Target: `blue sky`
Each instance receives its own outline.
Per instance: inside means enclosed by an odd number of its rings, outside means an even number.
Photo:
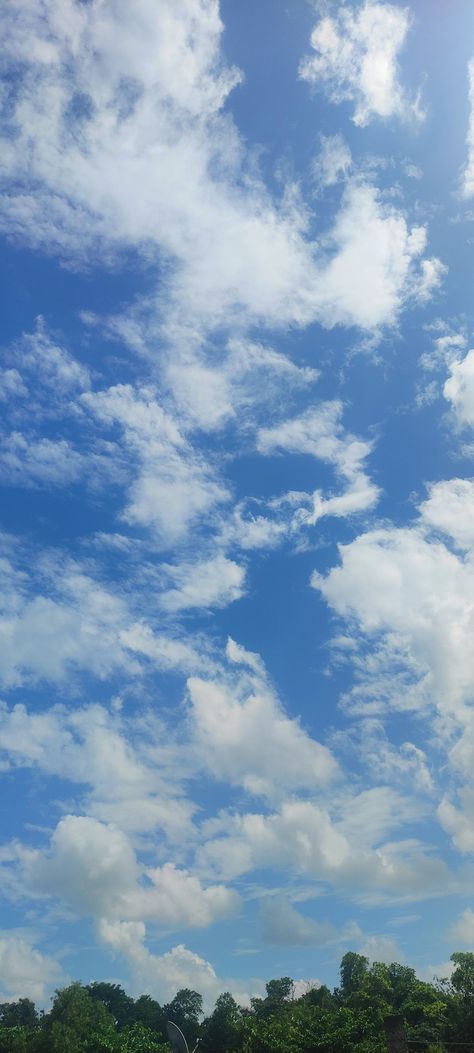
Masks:
[[[109,979],[166,1002],[183,985],[201,990],[207,1007],[225,989],[245,1003],[272,976],[333,983],[344,951],[414,964],[421,976],[448,975],[450,952],[473,946],[474,689],[474,360],[471,307],[474,176],[474,29],[471,3],[352,4],[232,0],[60,0],[7,2],[2,64],[1,252],[3,283],[0,468],[2,477],[1,758],[3,797],[0,993],[2,1000],[27,995],[46,1005],[53,988],[72,979]]]

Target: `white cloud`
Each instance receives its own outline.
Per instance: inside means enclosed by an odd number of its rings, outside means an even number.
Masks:
[[[441,825],[446,832],[450,834],[453,844],[459,852],[469,854],[474,853],[474,789],[468,785],[458,793],[461,800],[461,808],[456,808],[447,796],[442,799],[438,808],[438,817]],[[472,778],[472,767],[467,774]],[[464,735],[460,741],[463,742]]]
[[[210,640],[185,634],[176,626],[154,632],[143,615],[143,598],[117,588],[115,592],[91,575],[97,568],[68,560],[60,551],[40,553],[4,538],[7,557],[11,547],[16,557],[14,564],[8,558],[0,559],[0,575],[2,598],[0,606],[0,678],[7,687],[42,680],[75,686],[78,673],[85,669],[101,680],[120,670],[127,679],[152,670],[170,670],[186,674],[207,672],[215,668],[211,655],[212,647]],[[209,594],[206,600],[223,600],[225,591],[218,592],[218,564],[214,576],[216,587],[212,598]],[[131,605],[135,605],[142,616],[138,621]],[[155,597],[150,615],[156,614]],[[229,599],[231,586],[229,581],[227,593]]]
[[[274,502],[270,503],[269,514],[265,515],[251,511],[252,503],[241,502],[237,504],[227,517],[220,524],[220,540],[223,545],[235,544],[245,551],[249,551],[261,549],[271,550],[279,546],[287,536],[289,528],[286,515],[279,519],[274,517]],[[259,501],[257,507],[262,506]]]
[[[462,183],[461,190],[464,198],[471,198],[474,194],[474,58],[469,62],[468,69],[469,91],[469,103],[470,109],[468,130],[466,139],[468,151],[467,161],[462,174]]]
[[[261,981],[250,981],[250,990],[243,989],[241,981],[218,977],[211,963],[194,953],[181,943],[161,955],[152,954],[145,945],[146,930],[144,924],[131,922],[111,922],[102,919],[98,926],[98,933],[104,944],[125,957],[131,970],[135,992],[140,994],[146,992],[158,997],[161,1003],[171,1000],[177,990],[186,987],[202,993],[205,1012],[209,1012],[218,996],[225,990],[231,992],[239,1004],[248,1006],[250,995],[261,994],[264,986]]]
[[[474,426],[474,350],[469,350],[464,358],[460,360],[454,360],[449,367],[451,375],[444,385],[444,396],[450,402],[459,423],[464,426]]]
[[[72,571],[57,582],[57,593],[52,596],[38,590],[31,598],[27,595],[15,594],[15,608],[4,607],[3,616],[0,621],[0,649],[1,673],[4,683],[11,686],[33,679],[56,681],[64,681],[74,669],[85,668],[100,678],[104,678],[119,668],[138,673],[138,665],[120,643],[117,631],[126,625],[126,608],[122,601],[85,575]]]
[[[253,672],[260,676],[264,676],[265,672],[264,665],[260,656],[254,652],[250,652],[230,637],[228,637],[226,648],[226,658],[232,663],[238,665],[244,665],[253,670]]]
[[[311,990],[318,990],[321,986],[321,981],[317,978],[308,978],[310,979],[297,980],[293,982],[293,998],[297,999],[308,993]]]
[[[43,953],[34,946],[34,937],[28,937],[26,934],[3,930],[0,934],[0,1000],[5,1001],[15,1001],[21,998],[28,998],[41,1005],[45,1004],[48,990],[52,985],[60,983],[63,978],[59,963],[51,956]]]
[[[291,391],[297,392],[315,383],[320,373],[310,366],[298,366],[290,358],[268,346],[235,337],[229,341],[221,360],[216,362],[216,348],[206,355],[206,347],[194,346],[187,340],[184,346],[176,346],[165,368],[165,383],[171,388],[177,411],[187,424],[211,432],[220,428],[230,421],[239,428],[253,426],[256,412],[263,416],[268,412],[268,405],[277,404],[284,391],[286,399]],[[258,404],[254,397],[258,390]]]
[[[421,980],[431,983],[436,979],[449,979],[455,967],[453,962],[449,960],[434,965],[430,964],[424,967],[418,968],[416,969],[417,975]]]
[[[206,927],[216,920],[234,914],[240,902],[237,894],[221,885],[202,886],[198,878],[170,863],[157,867],[144,867],[140,865],[128,837],[115,825],[102,823],[92,817],[67,815],[61,820],[53,833],[49,852],[29,851],[23,866],[24,881],[29,889],[55,898],[79,915],[136,921],[152,920],[163,930],[187,927]]]
[[[471,698],[474,679],[474,657],[470,643],[474,629],[474,617],[471,600],[474,583],[474,567],[470,559],[462,559],[441,542],[429,539],[418,527],[404,529],[389,527],[362,534],[348,545],[340,546],[341,565],[331,570],[325,578],[315,573],[311,581],[338,614],[352,622],[357,631],[381,645],[380,655],[385,664],[385,675],[393,677],[401,666],[410,672],[422,692],[405,693],[399,697],[401,705],[425,706],[433,702],[446,714],[460,712],[467,700]],[[396,705],[397,689],[395,678],[392,704]],[[379,686],[376,675],[373,693],[376,698]],[[365,671],[368,680],[370,676],[370,658]],[[377,675],[383,670],[374,666]]]
[[[150,294],[149,308],[165,320],[166,335],[174,344],[215,326],[323,322],[372,328],[392,322],[411,293],[424,243],[418,232],[409,232],[403,213],[380,202],[371,186],[353,188],[335,224],[326,253],[308,238],[308,213],[296,186],[286,185],[280,201],[275,201],[262,183],[229,116],[218,111],[241,76],[224,65],[220,51],[221,24],[215,0],[167,0],[157,7],[148,0],[139,0],[139,7],[108,1],[100,6],[66,1],[59,17],[53,0],[47,0],[40,15],[31,0],[23,0],[8,8],[3,38],[6,57],[21,74],[14,102],[15,136],[7,135],[3,140],[2,168],[13,189],[2,200],[2,227],[10,236],[73,260],[76,266],[101,252],[105,263],[130,244],[154,260],[158,251],[169,262],[166,294]],[[405,11],[382,4],[366,4],[357,17],[341,14],[350,38],[341,50],[347,67],[342,75],[343,92],[357,93],[357,119],[361,124],[373,113],[402,112],[406,107],[395,77],[395,59],[408,25]],[[189,398],[189,387],[175,376],[176,389],[202,420],[208,399]],[[211,378],[219,408],[214,414],[215,423],[229,410],[222,378]],[[144,341],[127,318],[124,324],[137,347]],[[325,19],[334,38],[338,48],[338,24]],[[201,389],[206,378],[201,372],[197,382]]]
[[[342,493],[325,497],[319,489],[310,495],[289,492],[285,500],[296,508],[292,522],[293,528],[314,525],[323,515],[346,516],[374,507],[379,495],[379,490],[371,481],[364,470],[364,464],[372,450],[372,443],[357,438],[345,432],[341,421],[343,406],[340,401],[334,400],[306,410],[303,414],[270,427],[260,429],[257,434],[257,447],[260,453],[268,455],[277,452],[289,452],[295,454],[307,454],[332,465],[337,473],[349,486]]]
[[[373,935],[368,937],[361,949],[360,953],[368,957],[371,962],[380,962],[388,964],[395,962],[399,963],[405,961],[405,956],[393,939],[387,936],[381,935]]]
[[[169,670],[177,670],[184,673],[189,673],[212,669],[214,664],[209,653],[209,642],[204,637],[199,637],[193,645],[188,632],[185,638],[161,633],[153,633],[152,629],[145,622],[138,622],[120,632],[120,641],[131,652],[146,657],[160,669]]]
[[[442,280],[448,269],[437,257],[432,257],[421,260],[418,280],[414,283],[413,293],[416,300],[423,304],[430,300],[434,292],[441,284]]]
[[[348,545],[340,547],[341,563],[324,577],[314,574],[312,581],[335,611],[348,622],[357,651],[347,653],[356,673],[356,684],[344,701],[357,712],[371,713],[410,708],[435,714],[431,726],[431,739],[444,754],[452,773],[468,781],[458,792],[458,803],[446,794],[438,807],[438,819],[460,852],[473,852],[474,791],[471,784],[474,759],[474,726],[470,709],[474,688],[474,658],[471,643],[474,630],[473,596],[474,582],[473,539],[471,527],[473,494],[471,481],[455,479],[431,486],[428,499],[420,506],[420,519],[410,528],[387,527],[361,535]],[[424,753],[409,742],[399,752],[369,742],[364,745],[374,757],[374,770],[380,775],[383,766],[394,774],[410,768],[421,789],[430,790],[431,780]],[[445,542],[435,536],[444,533]],[[451,550],[450,542],[461,552]]]
[[[474,911],[470,908],[466,908],[460,915],[449,931],[449,936],[450,940],[457,944],[472,946],[474,942]],[[451,963],[451,972],[454,967],[454,963]]]
[[[191,527],[204,516],[208,516],[218,505],[228,499],[229,493],[217,479],[213,471],[182,435],[176,422],[159,404],[153,391],[147,388],[135,390],[129,385],[117,385],[106,390],[85,394],[81,401],[110,429],[116,422],[123,428],[123,439],[137,463],[138,473],[129,490],[129,503],[123,515],[127,522],[151,527],[163,544],[168,545],[183,539]]]
[[[27,389],[25,386],[20,374],[16,368],[4,369],[0,369],[0,400],[8,403],[13,398],[23,397],[27,395]]]
[[[353,119],[356,125],[365,126],[375,117],[421,117],[417,102],[409,103],[399,82],[397,59],[405,40],[410,23],[408,9],[389,4],[368,0],[356,9],[346,6],[340,7],[336,17],[326,16],[317,23],[311,35],[311,44],[315,54],[308,57],[300,64],[300,77],[322,88],[333,103],[349,101],[355,104]]]
[[[321,149],[312,166],[313,175],[318,183],[323,187],[331,186],[346,178],[352,168],[352,157],[350,149],[340,134],[329,136],[321,136]]]
[[[347,325],[355,324],[369,330],[395,321],[402,304],[409,298],[420,294],[420,276],[415,263],[423,253],[426,245],[426,230],[422,227],[408,228],[405,216],[389,202],[382,199],[373,186],[355,180],[347,188],[340,211],[328,238],[328,244],[336,250],[320,274],[316,293],[320,320],[329,327],[337,322]],[[420,273],[422,286],[437,274],[437,261],[431,261],[429,271]]]
[[[452,538],[458,547],[464,550],[474,549],[474,480],[455,478],[450,480],[442,481],[429,487],[429,497],[420,507],[420,512],[424,520],[429,526]]]
[[[42,316],[37,317],[35,330],[30,333],[24,333],[14,344],[11,350],[11,354],[24,380],[31,388],[32,396],[38,396],[38,387],[47,389],[49,404],[56,399],[71,396],[77,392],[87,390],[90,386],[90,376],[88,368],[71,355],[69,351],[58,342],[48,329]]]
[[[78,481],[93,466],[94,458],[85,458],[64,439],[52,440],[45,438],[37,440],[29,440],[25,435],[18,432],[13,432],[0,442],[0,472],[6,484],[35,485],[67,485]]]
[[[219,553],[209,560],[186,563],[176,566],[164,565],[164,569],[174,583],[174,587],[162,593],[160,603],[164,609],[173,612],[193,608],[224,607],[240,598],[244,594],[245,568]]]
[[[386,841],[387,834],[411,818],[419,817],[419,802],[382,787],[342,800],[338,815],[333,818],[328,808],[306,800],[288,800],[283,802],[279,810],[267,815],[255,813],[225,815],[204,825],[203,832],[207,837],[197,855],[204,872],[219,873],[225,881],[255,869],[277,867],[327,883],[330,888],[342,890],[357,901],[372,905],[385,902],[422,899],[457,886],[445,863],[428,850],[418,840]]]
[[[42,713],[29,712],[23,705],[0,708],[0,724],[4,762],[12,766],[35,767],[45,775],[56,776],[76,786],[79,794],[79,806],[98,819],[119,824],[122,829],[138,833],[161,829],[172,843],[187,839],[192,831],[193,804],[183,795],[181,781],[184,772],[180,768],[172,738],[160,721],[146,717],[127,719],[117,712],[111,713],[102,707],[91,705],[71,711],[58,705]]]
[[[288,719],[276,698],[264,681],[243,676],[240,682],[236,679],[227,684],[192,678],[188,680],[191,721],[198,751],[198,760],[214,777],[243,787],[252,794],[273,797],[295,789],[309,789],[325,785],[338,775],[337,764],[329,750],[307,734],[296,720]]]
[[[358,759],[364,763],[371,777],[391,785],[399,783],[406,786],[406,781],[409,777],[418,791],[431,793],[435,787],[426,752],[410,741],[403,742],[400,746],[392,744],[387,737],[383,724],[380,720],[366,718],[358,722],[354,727],[335,733],[332,740],[334,746],[351,747]]]

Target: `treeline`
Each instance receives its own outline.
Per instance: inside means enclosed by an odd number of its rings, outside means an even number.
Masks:
[[[403,1018],[410,1049],[422,1053],[432,1053],[453,1046],[458,1053],[468,1053],[468,1043],[474,1052],[474,953],[455,953],[451,957],[454,967],[450,980],[441,978],[429,984],[417,978],[414,969],[398,964],[369,963],[366,957],[349,951],[341,961],[339,986],[332,991],[326,986],[310,989],[296,999],[292,980],[288,976],[268,982],[265,997],[252,999],[249,1008],[240,1008],[230,993],[221,994],[210,1016],[203,1018],[201,994],[182,988],[170,1003],[162,1006],[148,994],[133,1000],[120,985],[98,982],[85,986],[76,982],[55,993],[50,1011],[38,1013],[33,1002],[26,998],[0,1005],[0,1053],[171,1053],[166,1037],[166,1021],[174,1021],[184,1033],[191,1051],[199,1037],[201,1053],[386,1053],[384,1019],[393,1013]]]

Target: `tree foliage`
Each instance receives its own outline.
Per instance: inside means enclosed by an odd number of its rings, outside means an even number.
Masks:
[[[474,953],[457,952],[451,956],[454,967],[451,979],[427,983],[417,978],[415,970],[402,964],[369,963],[366,957],[349,951],[341,960],[340,985],[333,991],[323,984],[295,998],[293,981],[287,976],[267,982],[265,997],[251,999],[250,1007],[241,1008],[228,991],[220,995],[212,1012],[203,1021],[201,994],[185,987],[163,1008],[148,992],[133,1000],[119,984],[97,982],[84,986],[76,982],[55,993],[50,1010],[39,1015],[33,1003],[26,998],[0,1004],[0,1053],[172,1053],[166,1037],[166,1020],[173,1020],[184,1033],[191,1048],[199,1037],[202,1053],[386,1053],[384,1018],[393,1014],[403,1017],[406,1035],[416,1053],[429,1053],[466,1042],[462,1053],[474,1053]]]

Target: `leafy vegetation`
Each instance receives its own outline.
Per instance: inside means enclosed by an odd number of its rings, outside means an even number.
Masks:
[[[268,982],[265,997],[252,999],[249,1007],[241,1009],[229,992],[220,995],[211,1014],[203,1020],[202,999],[198,992],[182,988],[168,1005],[161,1006],[148,993],[134,1000],[117,984],[98,982],[85,986],[77,982],[55,993],[50,1011],[39,1013],[28,998],[0,1005],[0,1053],[170,1053],[166,1035],[166,1020],[173,1020],[185,1034],[191,1049],[199,1037],[201,1053],[386,1053],[384,1021],[390,1015],[402,1016],[410,1048],[422,1053],[453,1047],[460,1053],[474,1046],[474,954],[470,952],[452,954],[454,969],[450,980],[441,978],[429,984],[418,979],[414,969],[398,964],[369,963],[366,957],[349,951],[341,960],[340,985],[333,992],[326,986],[311,989],[296,999],[292,980],[286,976]]]

